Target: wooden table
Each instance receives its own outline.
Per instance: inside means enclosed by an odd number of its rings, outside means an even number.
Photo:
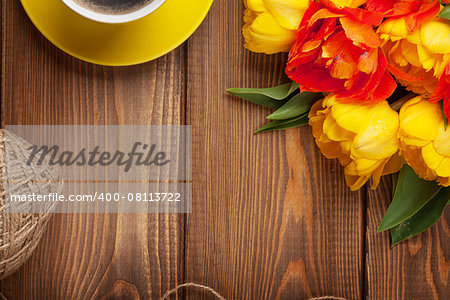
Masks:
[[[342,169],[337,162],[323,158],[314,144],[308,127],[283,132],[254,135],[254,130],[264,123],[268,110],[229,96],[224,92],[226,87],[266,87],[286,82],[283,70],[286,55],[265,56],[251,53],[243,48],[241,34],[243,7],[242,0],[216,0],[206,20],[192,37],[178,49],[155,61],[138,66],[115,68],[92,65],[68,56],[49,43],[33,26],[25,14],[18,0],[2,0],[2,41],[1,122],[7,124],[192,124],[193,130],[193,214],[54,215],[38,249],[18,273],[1,282],[1,292],[10,299],[156,299],[179,283],[192,282],[208,285],[229,299],[305,299],[316,296],[331,295],[353,299],[445,299],[449,294],[450,246],[449,209],[438,224],[418,237],[392,248],[388,233],[375,233],[391,198],[390,179],[384,179],[376,192],[366,188],[353,193],[345,186]],[[194,289],[188,289],[178,295],[182,298],[193,299],[214,298]]]

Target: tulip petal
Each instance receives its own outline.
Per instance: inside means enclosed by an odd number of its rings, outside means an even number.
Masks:
[[[393,10],[395,1],[377,0],[368,0],[365,7],[369,10],[372,11],[386,13],[392,10]]]
[[[336,121],[338,125],[348,131],[352,132],[356,135],[361,129],[361,125],[364,119],[366,119],[372,109],[373,105],[366,105],[351,103],[337,103],[331,107],[331,115]]]
[[[355,137],[353,142],[355,151],[356,154],[360,156],[378,160],[390,157],[398,151],[398,145],[397,134],[399,123],[399,118],[397,113],[391,109],[387,101],[383,101],[374,106],[366,118],[362,120],[362,125],[360,131]]]
[[[388,64],[387,67],[388,70],[398,79],[404,80],[412,83],[421,81],[422,79],[423,78],[418,78],[411,75],[397,68],[391,64]]]
[[[328,59],[327,65],[330,70],[330,75],[334,78],[343,79],[347,79],[353,76],[357,70],[357,64],[358,58],[361,54],[362,50],[354,46],[349,40],[345,38],[345,33],[342,31],[332,36],[323,44],[322,49],[322,57]]]
[[[450,63],[449,63],[446,68],[439,81],[431,97],[430,98],[430,102],[435,103],[442,99],[444,99],[443,105],[443,109],[447,119],[450,119]]]
[[[415,97],[404,104],[400,111],[400,129],[403,135],[407,137],[416,139],[420,141],[431,141],[436,139],[444,127],[441,110],[437,104],[433,104],[425,100],[421,97]]]
[[[383,14],[382,14],[375,12],[366,10],[368,9],[356,8],[347,7],[342,9],[342,10],[346,15],[351,17],[351,18],[363,23],[375,26],[379,26],[382,23],[383,19]]]
[[[366,0],[328,0],[331,2],[335,4],[337,8],[338,7],[345,7],[356,8],[366,3],[368,1]]]
[[[405,103],[400,111],[400,128],[399,133],[400,145],[402,154],[407,162],[421,178],[428,180],[436,180],[442,185],[446,186],[450,185],[450,130],[445,130],[442,114],[439,105],[431,103],[421,97],[416,97]]]
[[[355,134],[341,127],[337,124],[335,119],[330,115],[328,115],[324,122],[323,127],[323,131],[329,139],[333,140],[334,141],[341,141],[352,140]]]
[[[333,78],[325,67],[320,65],[316,65],[312,63],[308,64],[303,64],[297,65],[288,63],[286,71],[287,75],[293,80],[297,82],[300,86],[302,90],[314,92],[319,92],[324,91],[331,92],[336,91],[342,88],[344,80],[340,79]]]
[[[393,18],[387,20],[381,24],[378,28],[377,32],[380,34],[383,39],[387,39],[388,38],[394,41],[401,39],[403,39],[407,37],[409,33],[405,23],[404,19],[400,18]]]
[[[345,172],[350,175],[359,175],[357,176],[367,175],[371,176],[384,162],[384,160],[380,160],[370,159],[358,157],[357,158],[353,157],[353,161],[345,168]]]
[[[376,48],[380,46],[380,41],[378,35],[374,31],[372,26],[367,24],[362,23],[347,17],[341,17],[340,21],[347,37],[354,42],[364,44],[372,48]]]
[[[331,159],[337,158],[341,155],[342,151],[341,152],[340,144],[337,142],[332,142],[326,143],[319,141],[321,140],[316,140],[316,143],[319,148],[321,151],[321,152],[326,158]]]
[[[449,187],[450,185],[450,177],[446,177],[446,178],[439,177],[437,180],[439,184],[445,187]]]
[[[376,49],[372,49],[367,52],[363,53],[364,54],[360,56],[358,60],[358,70],[367,74],[371,74],[375,72],[377,68],[378,64],[378,50]]]
[[[320,9],[312,15],[308,22],[308,26],[311,26],[319,20],[322,19],[336,18],[345,16],[345,14],[341,13],[335,13],[325,8],[321,8],[323,9]]]
[[[436,180],[436,175],[432,173],[432,172],[427,166],[423,160],[422,156],[422,152],[420,148],[410,147],[404,144],[401,144],[401,148],[402,154],[406,161],[414,170],[417,175],[422,178],[426,180]]]
[[[394,5],[395,9],[394,15],[398,16],[403,15],[409,31],[413,31],[420,25],[426,22],[434,17],[438,14],[440,9],[440,5],[438,1],[434,0],[426,0],[422,1],[411,1],[413,3],[418,2],[418,5],[412,5],[406,1],[402,1],[398,4]]]
[[[437,175],[441,177],[450,177],[450,157],[446,157],[442,156],[438,153],[436,151],[433,144],[431,143],[422,148],[422,155],[425,162],[428,167],[436,172]]]
[[[384,100],[389,98],[393,93],[397,87],[397,84],[391,74],[390,74],[386,69],[381,80],[379,84],[372,94],[372,98],[375,102]]]
[[[247,10],[245,16],[247,22],[243,29],[243,33],[245,40],[245,47],[254,52],[261,52],[271,54],[281,52],[287,52],[295,41],[296,31],[288,30],[279,25],[270,13],[266,12],[261,13],[255,16],[253,15]],[[249,21],[254,18],[251,23]]]
[[[400,171],[405,162],[403,158],[400,154],[400,152],[398,152],[392,156],[387,162],[383,169],[382,175],[394,174]]]
[[[434,147],[437,153],[445,157],[446,157],[450,158],[450,128],[446,130],[441,132],[438,136],[434,142]]]
[[[384,170],[387,163],[388,159],[385,159],[381,165],[373,172],[372,176],[372,180],[371,189],[374,190],[376,189],[379,184],[380,181],[383,174],[383,170]]]
[[[366,6],[367,10],[380,13],[387,17],[389,22],[393,18],[405,20],[404,21],[408,31],[412,31],[418,26],[434,17],[439,12],[440,6],[438,1],[434,0],[398,0],[394,1],[384,0],[369,0]]]
[[[440,54],[450,53],[450,21],[446,20],[440,20],[436,19],[426,23],[422,25],[420,32],[421,40],[423,45],[425,45],[428,50],[434,53],[442,53]]]
[[[403,56],[407,61],[410,64],[417,67],[421,67],[422,63],[420,57],[419,58],[418,47],[421,45],[415,45],[410,43],[406,40],[401,40],[400,43],[400,48]]]
[[[420,45],[417,45],[417,52],[422,66],[426,71],[430,71],[434,66],[436,62],[436,55],[434,55],[425,49],[426,48]]]
[[[348,174],[345,174],[345,177],[346,183],[350,188],[353,191],[359,190],[370,178],[370,175],[360,176],[356,176]]]
[[[255,12],[262,12],[266,10],[266,9],[263,3],[263,0],[244,0],[244,3],[245,7]]]
[[[287,29],[293,30],[297,30],[304,13],[309,5],[309,0],[262,0],[262,1],[267,9],[281,26]]]
[[[387,63],[384,55],[378,55],[378,62],[377,69],[375,73],[369,76],[367,74],[361,73],[355,75],[360,78],[356,82],[358,84],[353,84],[351,89],[347,89],[347,91],[339,94],[339,98],[344,98],[346,97],[363,102],[366,101],[372,102],[377,102],[382,101],[388,98],[394,91],[396,87],[396,84],[391,75],[386,71]]]

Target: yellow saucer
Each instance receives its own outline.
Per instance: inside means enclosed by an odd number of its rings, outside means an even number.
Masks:
[[[199,26],[208,12],[213,0],[168,0],[154,12],[143,18],[129,23],[119,24],[105,24],[89,20],[79,15],[66,6],[61,0],[21,0],[23,7],[34,24],[44,36],[60,49],[73,56],[92,63],[103,65],[115,66],[134,65],[155,59],[173,50],[186,40]]]

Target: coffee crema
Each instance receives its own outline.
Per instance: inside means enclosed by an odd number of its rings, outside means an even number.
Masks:
[[[136,11],[149,4],[154,0],[73,0],[78,4],[83,7],[89,10],[105,14],[116,15],[124,14]]]

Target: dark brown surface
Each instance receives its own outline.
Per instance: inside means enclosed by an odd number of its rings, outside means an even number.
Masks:
[[[30,22],[18,1],[2,1],[3,56],[2,73],[2,124],[184,124],[184,66],[185,56],[183,47],[156,61],[136,67],[115,68],[96,66],[82,62],[65,54],[46,41]],[[1,291],[9,299],[96,299],[108,294],[118,280],[131,283],[142,298],[157,297],[182,278],[181,271],[183,215],[135,215],[131,214],[115,215],[100,215],[55,215],[40,245],[30,261],[16,274],[2,283]],[[115,288],[115,292],[128,290]]]
[[[295,129],[286,132],[254,135],[253,131],[263,123],[267,110],[226,95],[224,88],[237,86],[256,87],[276,85],[286,80],[282,75],[284,55],[269,56],[254,54],[243,49],[240,33],[243,8],[240,0],[216,0],[206,20],[188,42],[167,56],[140,66],[117,68],[95,66],[70,57],[57,49],[42,37],[25,15],[18,0],[2,0],[2,124],[193,124],[193,213],[187,215],[58,215],[53,218],[40,246],[21,271],[0,283],[1,292],[10,299],[155,299],[178,283],[193,282],[209,285],[229,299],[306,299],[314,296],[331,295],[354,299],[443,299],[449,294],[450,242],[448,225],[444,220],[420,237],[391,249],[388,233],[377,234],[376,229],[390,200],[389,180],[384,180],[379,190],[353,193],[345,187],[342,170],[336,162],[323,159],[313,143],[309,128]],[[196,290],[180,293],[181,298],[198,299],[204,294]]]
[[[450,217],[450,211],[447,207],[445,214],[436,225],[420,235],[394,247],[389,244],[389,233],[376,234],[376,230],[382,219],[384,213],[389,205],[390,188],[391,184],[390,180],[384,179],[377,190],[368,192],[367,207],[367,246],[366,273],[368,285],[367,292],[371,299],[448,299],[450,292],[449,288],[450,254],[450,232],[448,224]]]

